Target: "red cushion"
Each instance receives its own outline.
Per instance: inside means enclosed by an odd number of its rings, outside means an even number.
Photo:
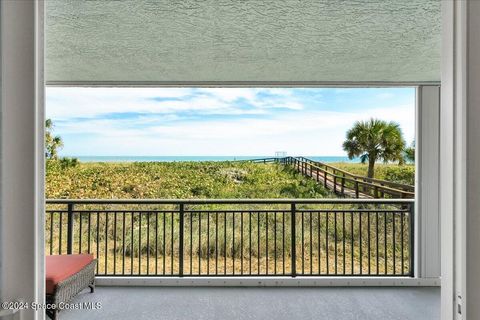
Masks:
[[[59,283],[75,274],[81,270],[91,262],[93,261],[93,255],[89,254],[77,254],[75,255],[58,255],[46,256],[46,293],[53,294],[56,288]]]

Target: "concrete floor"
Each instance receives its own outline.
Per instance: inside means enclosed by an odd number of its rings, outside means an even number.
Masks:
[[[436,320],[440,318],[440,288],[408,288],[404,287],[388,288],[243,288],[235,288],[165,287],[97,287],[96,293],[92,294],[85,292],[80,294],[72,303],[87,302],[100,302],[102,306],[100,310],[65,310],[60,313],[60,319],[69,320],[94,319],[131,319],[138,320],[149,319],[269,319],[282,320],[305,319],[330,319],[341,320],[354,319],[363,320],[376,319],[387,320],[391,319],[406,320]]]

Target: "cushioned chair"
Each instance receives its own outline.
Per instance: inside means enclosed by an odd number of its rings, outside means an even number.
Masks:
[[[78,254],[76,255],[54,255],[46,257],[46,303],[57,306],[61,303],[67,303],[77,294],[84,289],[89,287],[92,294],[95,288],[95,273],[96,261],[91,254]],[[59,308],[47,308],[47,315],[52,319],[57,319]]]

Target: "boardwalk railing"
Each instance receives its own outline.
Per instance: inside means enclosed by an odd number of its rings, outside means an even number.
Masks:
[[[355,198],[402,198],[413,199],[415,195],[414,190],[414,186],[361,176],[352,174],[346,171],[324,163],[316,161],[303,157],[286,157],[282,158],[274,158],[254,159],[249,161],[259,163],[272,163],[270,162],[280,163],[291,166],[304,175],[310,177],[323,184],[325,188],[343,196]]]
[[[291,276],[413,276],[414,202],[408,199],[248,199],[242,200],[47,200],[46,229],[46,254],[92,253],[98,260],[97,275],[116,276]]]

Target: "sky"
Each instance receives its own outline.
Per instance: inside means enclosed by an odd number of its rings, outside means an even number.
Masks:
[[[63,156],[224,156],[228,155],[243,156],[258,155],[273,156],[276,151],[285,151],[290,155],[345,156],[342,146],[347,131],[357,120],[367,120],[371,117],[398,122],[408,145],[413,141],[415,133],[415,88],[101,88],[49,87],[46,93],[46,116],[54,121],[54,134],[62,136],[64,147],[59,154]]]

